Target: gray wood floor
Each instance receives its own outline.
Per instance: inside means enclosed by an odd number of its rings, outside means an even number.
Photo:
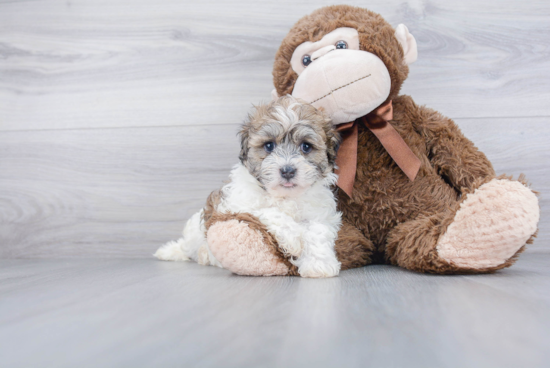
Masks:
[[[151,259],[33,260],[9,259],[0,260],[0,366],[5,367],[382,367],[531,367],[548,367],[550,356],[550,255],[525,254],[515,267],[493,275],[461,276],[434,276],[418,274],[389,266],[372,266],[343,272],[338,278],[319,280],[284,277],[260,278],[235,276],[225,270],[188,263],[159,262]]]
[[[548,367],[550,359],[550,124],[550,2],[545,0],[433,1],[400,0],[346,1],[381,13],[393,26],[404,22],[417,39],[420,53],[402,92],[454,119],[468,137],[488,155],[498,172],[517,176],[524,172],[540,195],[542,214],[539,236],[515,266],[493,275],[440,277],[418,274],[388,266],[374,266],[343,272],[339,278],[324,280],[237,277],[224,270],[187,263],[166,263],[153,260],[150,254],[161,244],[178,236],[186,219],[201,206],[208,193],[220,185],[237,159],[236,129],[252,104],[270,99],[272,59],[282,38],[298,18],[334,1],[296,1],[68,0],[0,0],[0,367],[256,367],[261,366],[484,367]]]

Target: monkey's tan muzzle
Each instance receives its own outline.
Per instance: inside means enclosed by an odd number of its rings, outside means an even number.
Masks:
[[[315,108],[322,109],[332,120],[333,124],[339,124],[349,122],[367,114],[372,111],[387,99],[390,93],[391,81],[389,73],[383,62],[372,53],[356,50],[335,50],[329,52],[313,61],[300,75],[295,84],[292,95],[312,104]]]

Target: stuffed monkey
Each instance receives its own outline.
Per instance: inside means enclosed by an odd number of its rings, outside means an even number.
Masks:
[[[411,270],[438,274],[489,273],[512,265],[526,245],[533,241],[539,218],[539,207],[536,195],[527,187],[523,177],[517,181],[505,176],[496,176],[491,163],[461,132],[453,121],[430,108],[416,105],[410,96],[398,94],[408,74],[408,65],[418,58],[415,39],[403,24],[394,29],[378,14],[362,8],[341,5],[322,8],[299,20],[284,39],[275,57],[273,76],[277,96],[291,94],[325,111],[339,128],[344,139],[337,158],[339,168],[338,205],[343,214],[343,222],[336,245],[336,252],[343,270],[375,263],[388,263]],[[207,231],[224,234],[225,241],[210,245],[212,252],[225,268],[242,275],[295,275],[297,269],[277,249],[276,242],[258,220],[241,214],[208,214]],[[252,245],[239,243],[239,233],[227,222],[238,222],[241,232],[254,233],[259,241]]]

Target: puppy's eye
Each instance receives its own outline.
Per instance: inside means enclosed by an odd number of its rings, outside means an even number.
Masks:
[[[275,143],[273,142],[266,142],[264,145],[264,147],[265,151],[269,153],[273,151],[275,147]]]
[[[302,59],[302,64],[306,67],[312,62],[311,57],[310,55],[304,55]]]
[[[306,142],[303,142],[300,147],[303,152],[307,154],[308,153],[310,153],[312,149],[312,145]]]
[[[348,45],[346,41],[342,40],[338,41],[335,45],[336,49],[347,49],[348,47]]]

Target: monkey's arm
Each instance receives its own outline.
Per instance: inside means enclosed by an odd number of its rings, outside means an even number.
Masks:
[[[249,213],[227,213],[213,212],[206,224],[208,246],[212,254],[222,267],[240,275],[260,276],[285,275],[297,275],[297,268],[286,259],[282,253],[274,236],[270,233],[265,225],[255,216]]]
[[[495,177],[495,173],[491,163],[483,153],[468,139],[462,133],[456,124],[450,119],[430,108],[417,106],[411,101],[414,108],[412,112],[411,120],[415,129],[425,141],[428,149],[428,156],[432,165],[445,180],[461,193],[465,190],[471,191]]]

